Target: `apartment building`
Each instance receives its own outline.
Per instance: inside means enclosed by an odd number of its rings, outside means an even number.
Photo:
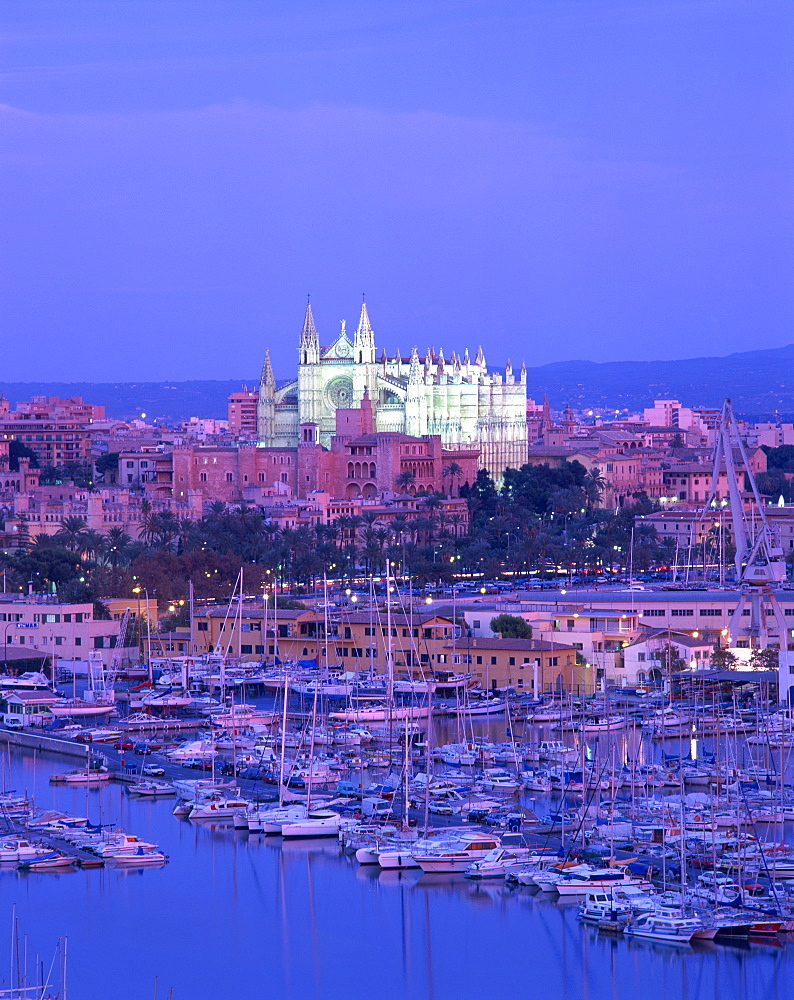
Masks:
[[[42,466],[62,466],[72,463],[87,463],[91,458],[91,442],[94,421],[104,419],[105,413],[104,407],[83,402],[82,397],[61,398],[48,396],[35,396],[29,401],[21,402],[12,410],[7,399],[0,398],[0,437],[19,441],[32,450]]]

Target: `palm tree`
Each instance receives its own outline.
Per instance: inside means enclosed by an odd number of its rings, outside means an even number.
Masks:
[[[464,472],[463,467],[458,463],[452,460],[442,471],[442,479],[449,479],[451,483],[451,487],[450,496],[453,493],[456,480],[460,480]]]
[[[117,526],[111,528],[106,535],[105,548],[107,559],[112,567],[116,568],[127,560],[132,543],[132,540],[129,534],[121,528]]]
[[[608,484],[598,468],[594,466],[583,476],[583,486],[587,502],[587,506],[590,510],[597,505],[601,499]]]
[[[106,537],[94,529],[88,529],[83,533],[78,542],[78,550],[87,557],[96,561],[104,550],[106,542]]]
[[[405,493],[409,487],[415,483],[416,477],[415,473],[409,469],[399,473],[395,480],[395,485]]]
[[[87,524],[84,518],[77,516],[71,515],[64,518],[60,521],[60,528],[55,537],[59,543],[71,551],[77,551],[87,530]]]

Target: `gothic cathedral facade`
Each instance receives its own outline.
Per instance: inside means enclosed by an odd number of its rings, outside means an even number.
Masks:
[[[300,336],[297,378],[277,388],[268,352],[265,358],[259,387],[258,410],[258,442],[261,447],[295,447],[302,443],[318,443],[327,447],[336,429],[336,409],[359,407],[366,393],[372,405],[376,432],[397,432],[413,436],[440,435],[444,448],[480,450],[480,467],[487,469],[495,479],[501,479],[506,466],[518,468],[528,460],[526,373],[524,364],[516,377],[508,359],[505,374],[488,372],[481,347],[472,363],[467,349],[462,359],[454,351],[448,360],[431,348],[422,360],[415,346],[405,361],[399,353],[389,360],[384,353],[377,360],[374,334],[364,302],[352,343],[344,325],[330,346],[321,347],[310,303],[307,307]]]

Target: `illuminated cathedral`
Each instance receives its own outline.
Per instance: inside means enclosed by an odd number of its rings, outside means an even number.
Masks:
[[[302,443],[319,443],[327,447],[336,431],[336,409],[359,408],[366,394],[372,406],[375,432],[397,432],[413,436],[440,435],[444,448],[479,449],[481,466],[500,479],[506,466],[521,467],[527,459],[527,428],[526,367],[516,376],[508,359],[504,374],[488,371],[481,347],[472,362],[467,348],[462,357],[453,351],[447,360],[442,350],[429,349],[422,359],[415,346],[405,360],[398,351],[394,358],[376,357],[375,339],[366,304],[362,304],[358,325],[351,341],[342,320],[341,330],[329,345],[322,347],[309,302],[300,334],[297,378],[277,388],[268,351],[260,379],[258,405],[258,441],[261,447],[294,447]]]

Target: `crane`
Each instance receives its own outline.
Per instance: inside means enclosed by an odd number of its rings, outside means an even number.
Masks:
[[[786,577],[786,567],[783,552],[768,521],[739,430],[730,399],[726,399],[723,406],[715,444],[711,492],[704,507],[704,516],[719,497],[719,478],[724,464],[735,548],[735,577],[740,596],[728,623],[728,634],[733,645],[738,645],[740,639],[753,650],[778,646],[778,695],[789,702],[792,687],[787,625],[775,591]],[[750,512],[743,505],[734,448],[738,452],[749,485],[752,498]]]

